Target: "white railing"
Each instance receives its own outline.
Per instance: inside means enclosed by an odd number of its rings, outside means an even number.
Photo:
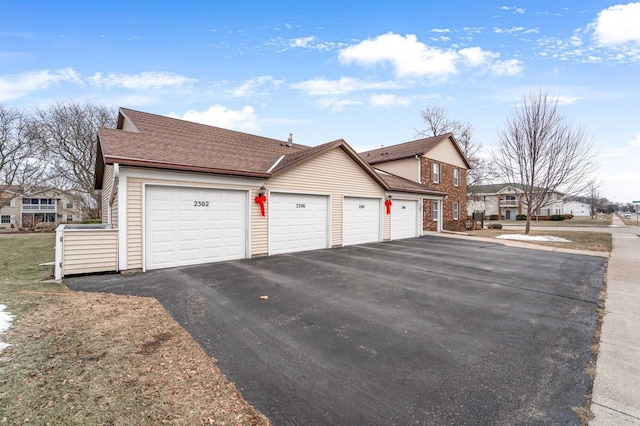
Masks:
[[[55,205],[48,205],[44,204],[46,205],[22,205],[21,211],[26,212],[42,212],[40,211],[55,212],[57,208],[57,206]]]
[[[500,206],[516,206],[518,205],[518,201],[516,200],[500,200]]]

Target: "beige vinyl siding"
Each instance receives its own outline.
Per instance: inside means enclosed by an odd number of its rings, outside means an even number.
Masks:
[[[118,200],[118,196],[116,195],[113,201],[113,204],[111,209],[112,213],[112,226],[117,229],[119,220],[118,219],[118,207],[119,205]]]
[[[118,231],[114,229],[106,230],[65,230],[63,236],[63,275],[112,271],[117,271],[117,255]]]
[[[143,203],[142,196],[142,180],[138,178],[129,178],[127,181],[127,193],[126,197],[127,209],[127,220],[126,224],[127,238],[127,269],[141,269],[143,265],[142,240],[143,237],[142,228],[143,219],[142,214],[143,211],[142,207]]]
[[[331,195],[331,243],[333,247],[342,245],[342,208],[343,196],[373,197],[378,198],[384,197],[384,189],[345,152],[340,148],[336,148],[269,179],[265,184],[269,191],[279,192],[278,191],[302,193]]]
[[[391,161],[382,163],[374,164],[373,167],[415,182],[420,182],[420,161],[414,157],[404,159]]]
[[[386,214],[386,206],[384,206],[383,211],[383,241],[390,241],[391,227],[391,219],[390,215]]]
[[[255,198],[258,194],[258,190],[252,190],[250,202],[251,214],[251,256],[254,257],[268,254],[268,220],[266,216],[266,212],[268,211],[268,196],[265,204],[265,217],[261,216],[260,206],[255,202]]]
[[[436,146],[430,150],[425,156],[426,157],[437,162],[446,163],[462,169],[467,169],[467,167],[463,160],[451,141],[447,139]]]
[[[113,190],[114,176],[114,166],[110,164],[105,165],[103,178],[102,201],[102,223],[107,223],[109,218],[109,201],[111,194]]]

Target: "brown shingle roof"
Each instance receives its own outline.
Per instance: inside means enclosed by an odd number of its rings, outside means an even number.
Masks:
[[[235,175],[267,177],[267,170],[283,155],[308,149],[308,147],[297,144],[286,146],[286,141],[273,139],[163,116],[121,108],[118,129],[100,129],[98,136],[102,155],[105,163],[113,163],[182,170],[213,172]],[[123,118],[128,118],[140,132],[122,131]]]
[[[442,135],[426,138],[416,140],[363,152],[359,154],[366,162],[372,165],[384,162],[403,159],[413,157],[417,155],[424,155],[443,141],[450,140],[469,169],[470,167],[466,158],[451,133],[447,133]]]
[[[444,196],[448,193],[436,190],[430,187],[411,180],[406,179],[396,175],[374,168],[375,172],[386,182],[390,191],[407,192],[429,195]]]

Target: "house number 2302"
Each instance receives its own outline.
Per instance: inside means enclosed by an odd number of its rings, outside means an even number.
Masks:
[[[192,203],[194,203],[193,205],[197,207],[208,207],[209,205],[209,201],[195,201]]]

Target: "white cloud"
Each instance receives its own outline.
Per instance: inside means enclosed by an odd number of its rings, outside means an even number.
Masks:
[[[505,33],[509,34],[519,32],[525,31],[525,27],[519,26],[517,27],[506,28],[502,28],[494,27],[494,30],[493,28],[494,33]]]
[[[411,104],[411,97],[406,97],[398,96],[394,94],[375,94],[370,96],[369,100],[369,104],[373,106],[380,107],[389,107],[397,105],[401,105],[405,106]]]
[[[213,105],[204,111],[188,110],[181,116],[177,114],[173,113],[168,114],[169,117],[178,118],[194,122],[231,129],[247,131],[252,131],[258,128],[257,116],[253,107],[249,106],[245,106],[240,110],[233,110],[221,105]]]
[[[513,11],[514,14],[523,14],[527,11],[525,10],[527,9],[518,7],[513,6],[511,7],[507,6],[503,6],[499,9],[507,11]]]
[[[510,59],[512,60],[497,61],[491,66],[491,70],[497,75],[504,76],[511,76],[519,74],[523,69],[523,65],[522,61],[515,59]]]
[[[434,48],[418,41],[416,35],[401,36],[390,32],[372,39],[368,39],[344,49],[340,53],[340,62],[348,64],[353,62],[363,66],[390,63],[397,77],[404,77],[425,76],[430,78],[445,79],[451,75],[459,74],[458,63],[468,67],[481,67],[498,75],[504,76],[518,74],[522,69],[522,61],[516,60],[497,61],[501,54],[476,47],[469,47],[458,50]]]
[[[320,109],[329,109],[333,112],[339,112],[345,109],[349,106],[355,106],[363,104],[361,101],[349,99],[341,99],[333,97],[327,97],[318,100],[317,103]]]
[[[193,84],[196,80],[178,74],[166,72],[143,72],[139,74],[110,73],[105,75],[99,71],[87,79],[90,83],[96,86],[110,88],[118,87],[130,89],[157,89],[165,87],[178,87]]]
[[[630,42],[636,43],[640,43],[640,2],[616,5],[603,10],[599,13],[597,18],[591,25],[594,30],[594,36],[599,46],[613,46],[623,44]]]
[[[479,47],[472,47],[470,48],[465,48],[458,51],[462,58],[463,62],[470,66],[482,66],[487,64],[491,62],[495,59],[500,56],[499,54],[489,51],[484,50]]]
[[[430,47],[418,41],[416,36],[412,34],[403,36],[389,32],[373,39],[369,39],[341,50],[339,56],[340,61],[346,64],[355,63],[364,66],[369,66],[384,63],[390,63],[394,68],[396,75],[400,77],[419,76],[442,77],[458,73],[455,66],[456,52]]]
[[[230,91],[233,97],[244,97],[255,96],[258,91],[266,86],[270,86],[267,88],[276,88],[280,86],[283,82],[283,80],[278,80],[271,76],[259,76],[248,80],[238,87]]]
[[[640,133],[638,133],[635,135],[635,139],[634,139],[630,142],[630,146],[633,147],[640,147]]]
[[[338,80],[329,80],[322,78],[317,78],[297,83],[292,84],[291,87],[305,92],[310,95],[319,95],[323,96],[330,95],[339,95],[346,94],[358,91],[369,90],[391,89],[400,87],[397,83],[393,82],[366,81],[348,77],[343,77]]]
[[[346,43],[337,42],[323,41],[318,39],[314,36],[306,36],[308,37],[303,37],[291,39],[287,41],[285,50],[296,48],[301,48],[313,50],[324,51],[330,51],[338,49],[346,46]],[[279,42],[283,39],[278,39]]]
[[[447,28],[443,29],[434,28],[436,29],[432,29],[431,32],[442,33],[450,33],[451,31],[451,30]]]
[[[58,85],[64,82],[82,85],[82,81],[79,74],[71,68],[64,68],[66,69],[33,71],[19,74],[0,76],[0,102],[22,98],[32,92],[48,89],[51,85]]]

